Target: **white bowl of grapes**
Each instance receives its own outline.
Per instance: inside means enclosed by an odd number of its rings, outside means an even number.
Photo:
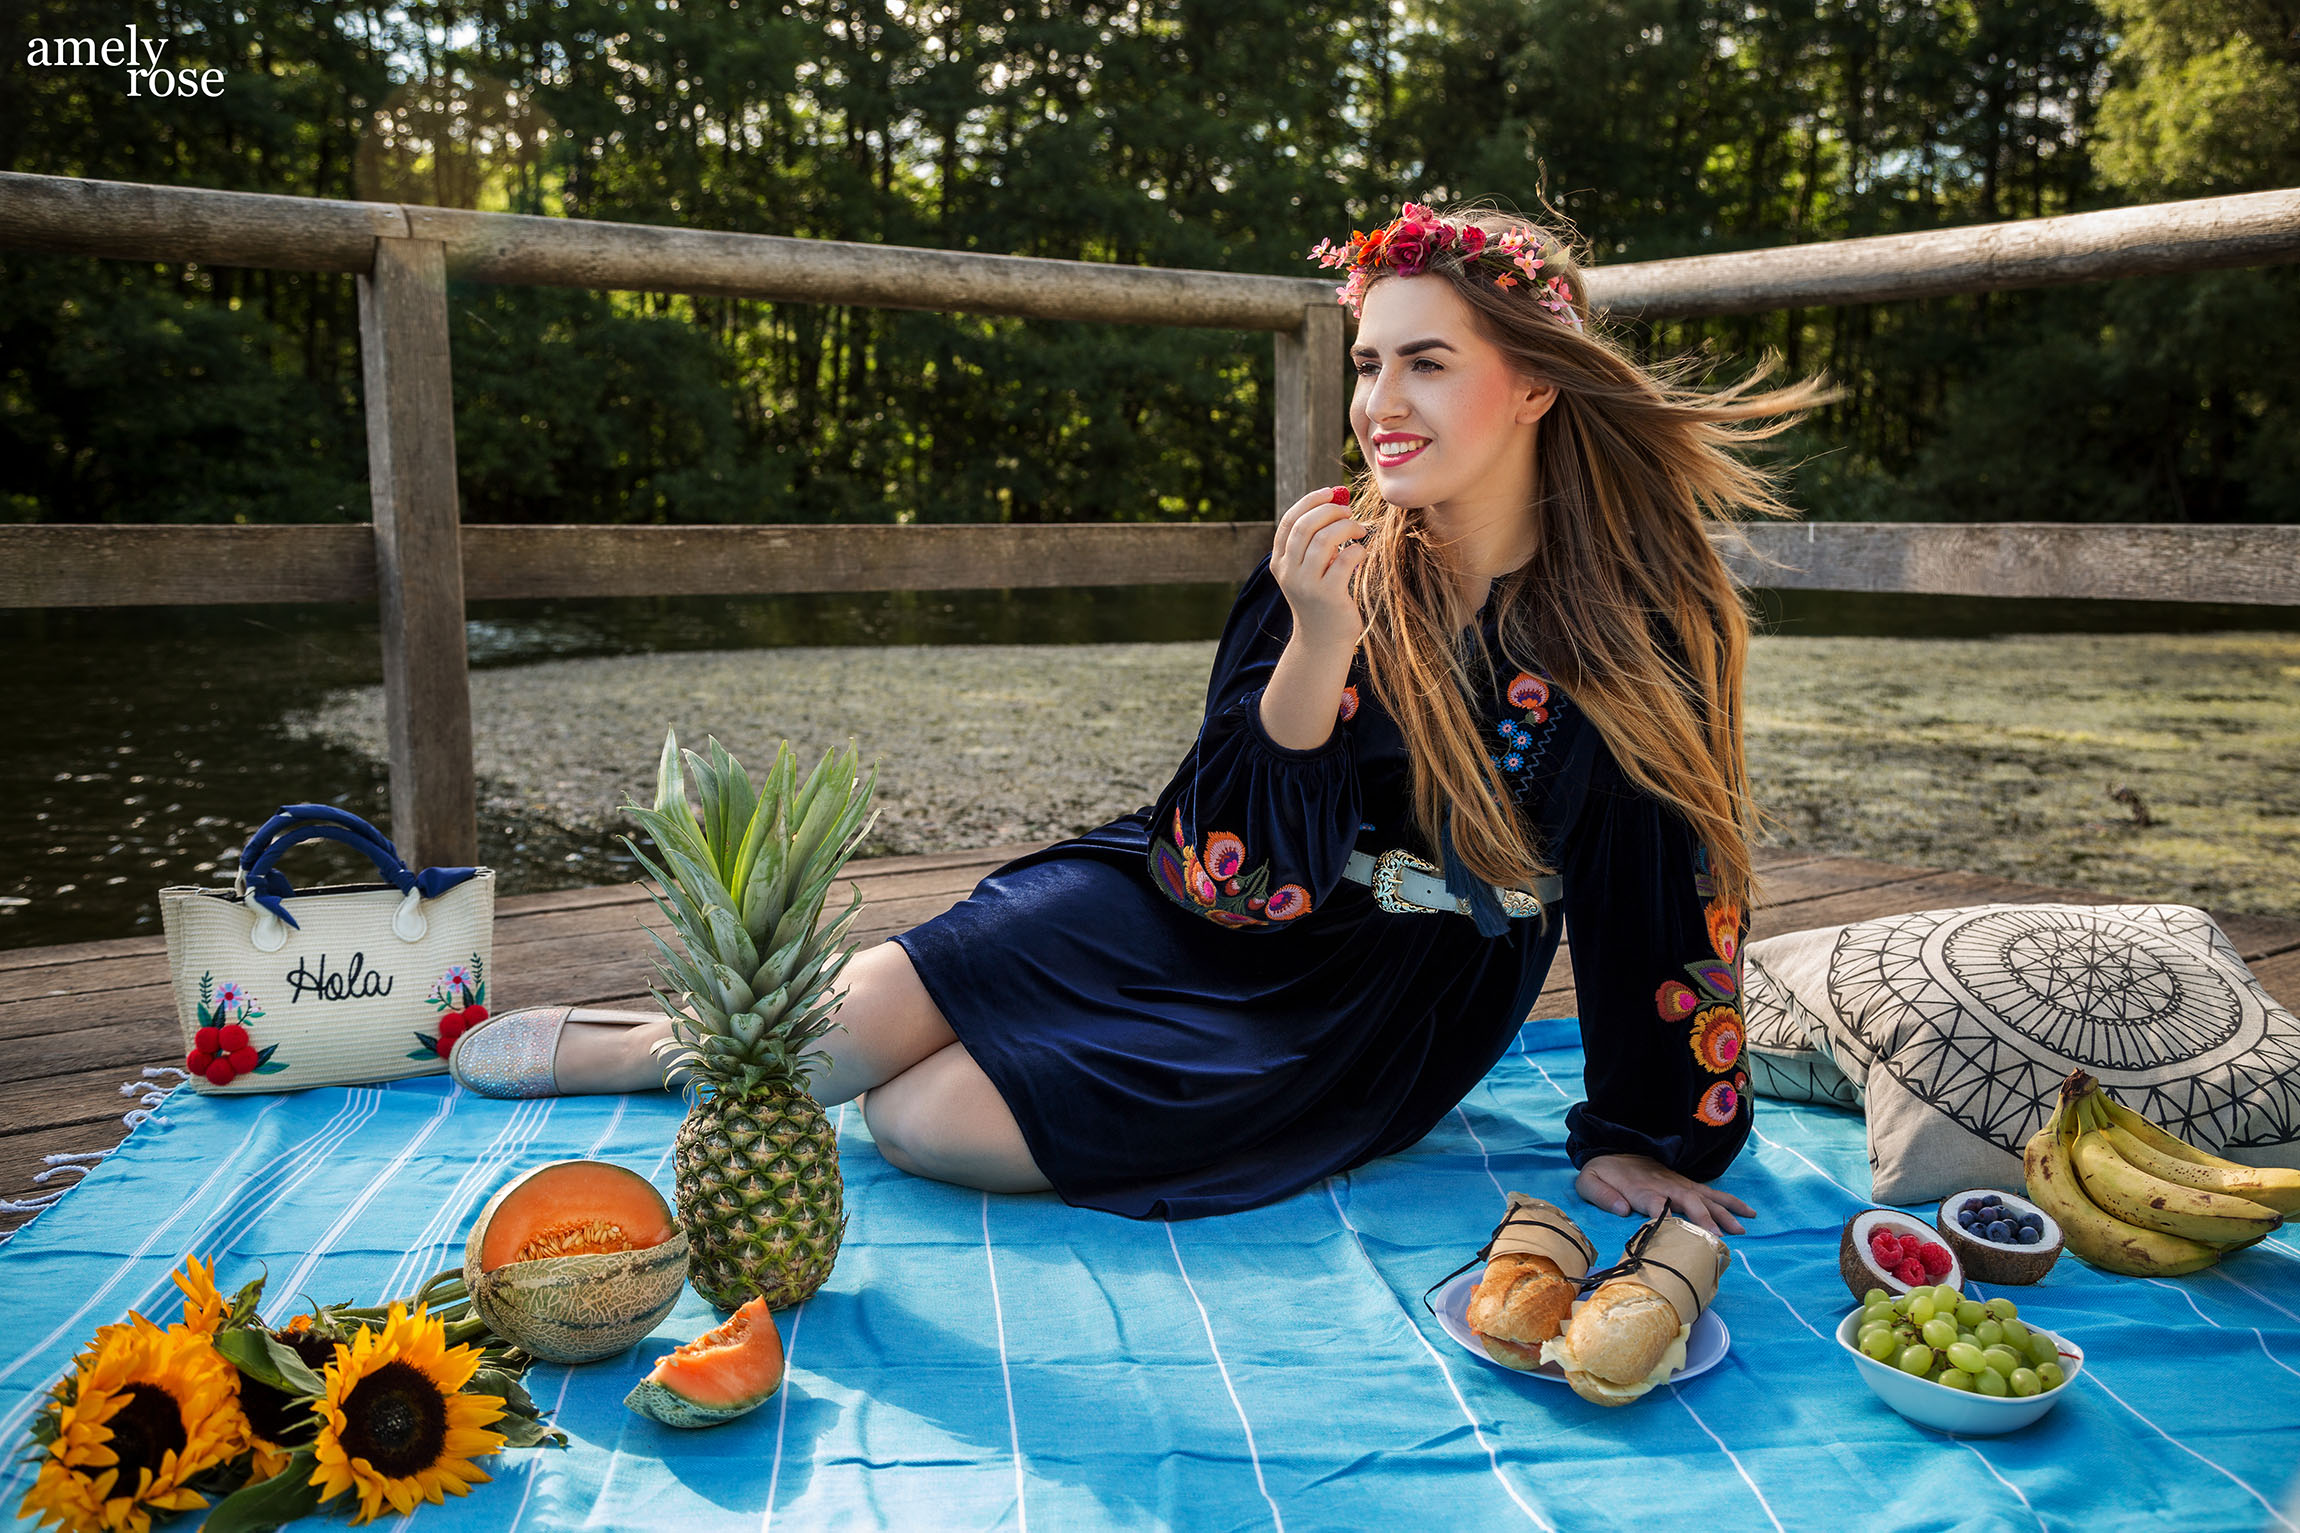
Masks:
[[[2081,1371],[2084,1352],[2073,1341],[2020,1318],[2016,1303],[2002,1296],[1981,1301],[1946,1287],[1919,1286],[1897,1297],[1875,1288],[1838,1326],[1836,1336],[1874,1392],[1892,1409],[1922,1426],[1962,1435],[1994,1435],[2025,1427],[2051,1410]]]

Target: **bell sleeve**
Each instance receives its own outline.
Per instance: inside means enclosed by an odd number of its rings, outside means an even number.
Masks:
[[[1264,558],[1244,583],[1228,618],[1211,673],[1204,721],[1190,751],[1154,805],[1147,864],[1152,881],[1179,908],[1216,924],[1252,933],[1283,930],[1319,909],[1339,883],[1361,827],[1361,791],[1351,748],[1351,722],[1357,707],[1356,686],[1345,687],[1337,702],[1337,723],[1326,743],[1300,751],[1277,744],[1265,731],[1259,711],[1263,691],[1292,633],[1292,613]]]
[[[1586,1060],[1584,1101],[1567,1112],[1568,1156],[1577,1169],[1599,1154],[1643,1154],[1696,1181],[1710,1181],[1728,1168],[1752,1129],[1752,1105],[1742,1064],[1741,951],[1747,928],[1743,911],[1716,895],[1705,849],[1681,812],[1628,780],[1601,740],[1593,753],[1589,789],[1563,847],[1564,908]]]

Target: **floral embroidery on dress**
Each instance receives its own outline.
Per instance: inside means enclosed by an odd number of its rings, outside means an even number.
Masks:
[[[1746,1041],[1745,1022],[1737,1006],[1742,919],[1739,904],[1717,898],[1713,877],[1708,873],[1706,847],[1696,850],[1695,887],[1706,900],[1702,913],[1704,928],[1715,957],[1685,964],[1692,986],[1673,980],[1665,981],[1655,993],[1656,1010],[1664,1021],[1682,1022],[1690,1016],[1689,1047],[1704,1070],[1714,1076],[1734,1072],[1731,1082],[1715,1082],[1704,1089],[1696,1107],[1696,1118],[1717,1127],[1732,1122],[1746,1091],[1746,1074],[1736,1069]]]
[[[1355,685],[1346,685],[1342,691],[1337,715],[1338,721],[1347,722],[1353,718],[1358,709],[1360,699]]]
[[[1249,927],[1296,920],[1311,910],[1309,891],[1291,882],[1265,894],[1270,876],[1268,863],[1246,870],[1244,842],[1233,833],[1218,830],[1205,837],[1203,854],[1188,842],[1177,807],[1171,820],[1171,846],[1165,838],[1152,839],[1150,861],[1156,884],[1178,905],[1221,926]]]
[[[1733,1083],[1720,1081],[1712,1085],[1704,1092],[1696,1109],[1696,1115],[1701,1122],[1713,1127],[1723,1127],[1732,1123],[1739,1112],[1742,1094]]]
[[[1721,1074],[1733,1068],[1741,1052],[1744,1039],[1743,1023],[1739,1012],[1731,1005],[1719,1004],[1703,1009],[1695,1020],[1691,1032],[1691,1046],[1696,1056],[1710,1073]]]
[[[1537,735],[1535,726],[1547,726],[1552,720],[1551,698],[1553,682],[1546,672],[1537,667],[1517,673],[1504,689],[1504,701],[1518,716],[1498,718],[1493,726],[1497,748],[1488,750],[1489,757],[1504,774],[1525,774],[1541,760],[1546,748],[1546,728]]]

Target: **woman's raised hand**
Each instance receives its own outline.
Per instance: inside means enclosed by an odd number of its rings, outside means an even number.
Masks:
[[[1314,645],[1354,650],[1361,627],[1361,616],[1350,586],[1351,577],[1365,559],[1362,538],[1370,529],[1350,516],[1347,488],[1331,487],[1308,494],[1279,517],[1273,543],[1271,570],[1292,611],[1296,630]]]
[[[1741,1199],[1686,1177],[1649,1157],[1630,1153],[1592,1156],[1577,1176],[1576,1191],[1588,1203],[1617,1215],[1639,1214],[1649,1218],[1671,1210],[1713,1233],[1740,1235],[1745,1232],[1739,1217],[1754,1217],[1754,1210]]]

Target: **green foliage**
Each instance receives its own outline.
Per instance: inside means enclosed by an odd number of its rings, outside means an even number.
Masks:
[[[1603,262],[1911,230],[2300,182],[2300,43],[2283,0],[1845,0],[1442,0],[956,0],[899,9],[839,0],[667,7],[644,0],[494,1],[361,10],[269,0],[182,0],[164,13],[171,60],[228,72],[222,99],[128,100],[113,71],[15,68],[0,102],[0,166],[36,172],[377,200],[464,199],[513,212],[1140,264],[1303,274],[1313,240],[1390,216],[1401,197],[1484,197],[1570,219]],[[464,513],[485,521],[1059,521],[1259,518],[1270,509],[1270,343],[1259,335],[455,283],[449,290]],[[1652,357],[1705,347],[1723,376],[1773,349],[1794,373],[1825,369],[1848,393],[1789,443],[1811,515],[2292,519],[2300,514],[2290,389],[2265,363],[2300,338],[2290,282],[2272,271],[1645,326],[1632,339]],[[48,520],[346,520],[367,515],[354,283],[342,276],[0,255],[0,515]],[[129,0],[25,0],[10,15],[18,39],[153,28]],[[447,142],[393,140],[452,100],[466,108]]]
[[[2278,0],[2102,0],[2121,37],[2115,81],[2100,103],[2098,159],[2105,174],[2126,187],[2155,196],[2193,196],[2290,186],[2300,179],[2300,13]]]

